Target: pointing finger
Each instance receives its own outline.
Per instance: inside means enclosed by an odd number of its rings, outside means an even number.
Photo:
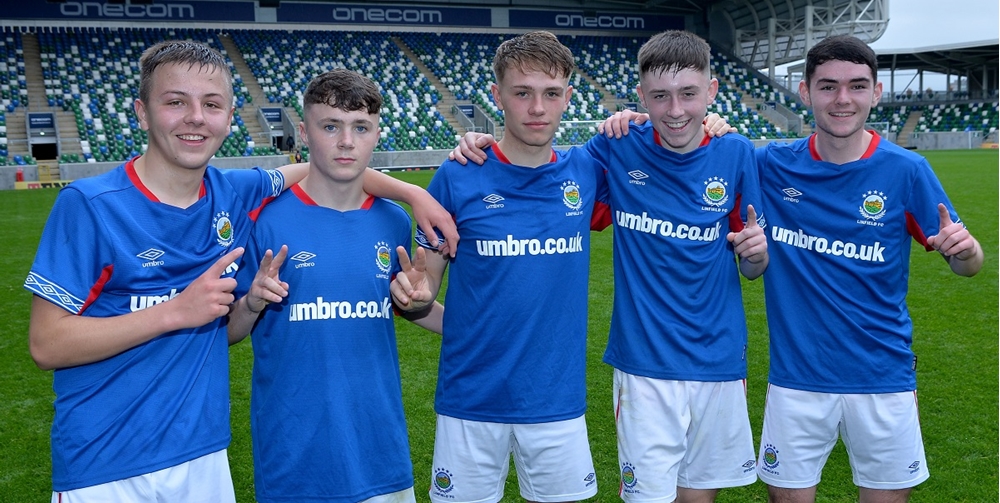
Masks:
[[[244,252],[244,247],[237,247],[219,258],[206,272],[217,277],[221,277],[232,264],[241,257]]]
[[[288,249],[287,245],[282,245],[281,249],[280,249],[278,254],[273,258],[272,264],[272,268],[276,270],[280,268],[288,254]]]
[[[747,222],[746,227],[757,227],[757,217],[755,209],[752,205],[747,205]]]
[[[942,230],[953,223],[949,212],[947,208],[943,203],[939,203],[938,208],[940,220],[940,229]]]

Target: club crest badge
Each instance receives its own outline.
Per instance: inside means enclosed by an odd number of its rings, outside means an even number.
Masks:
[[[720,207],[726,203],[729,199],[728,186],[728,182],[720,177],[711,177],[704,182],[704,190],[701,197],[706,204],[713,207]]]
[[[864,219],[874,221],[881,219],[885,215],[886,211],[887,198],[882,191],[871,190],[866,192],[862,195],[863,199],[862,203],[859,207],[859,213]]]
[[[229,217],[229,212],[222,211],[217,213],[213,220],[213,228],[214,236],[220,246],[227,247],[231,246],[234,240],[234,232],[233,225]]]
[[[442,493],[449,493],[454,487],[451,473],[444,469],[437,469],[434,474],[433,484],[434,484],[436,490]]]
[[[583,203],[579,187],[574,181],[567,181],[562,184],[562,200],[567,207],[574,211],[579,211]]]
[[[381,241],[375,245],[376,255],[376,265],[383,274],[388,274],[391,267],[391,252],[388,243]]]

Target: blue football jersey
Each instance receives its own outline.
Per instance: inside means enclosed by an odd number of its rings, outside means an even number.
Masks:
[[[915,358],[911,349],[912,325],[905,302],[912,239],[926,247],[926,237],[937,233],[939,226],[938,202],[946,204],[955,222],[959,219],[925,158],[874,136],[867,152],[859,160],[840,165],[822,161],[814,145],[815,135],[789,144],[772,144],[757,150],[763,196],[769,211],[770,262],[765,278],[766,307],[770,334],[770,382],[779,386],[810,391],[834,393],[883,393],[916,390]]]
[[[263,209],[257,221],[238,276],[240,296],[248,289],[267,248],[276,252],[285,243],[290,250],[279,277],[289,285],[289,297],[264,309],[251,334],[254,357],[251,412],[256,497],[258,502],[299,501],[355,502],[413,487],[413,476],[401,391],[400,375],[389,284],[399,269],[396,246],[410,247],[411,225],[407,212],[391,201],[369,197],[361,209],[343,212],[316,205],[297,184]]]
[[[209,166],[204,177],[201,197],[187,209],[160,203],[141,183],[131,161],[110,172],[74,182],[61,190],[47,222],[24,288],[78,316],[109,317],[141,310],[172,299],[233,247],[243,246],[250,234],[250,214],[281,191],[284,181],[280,172],[256,169],[220,171]],[[139,475],[169,467],[227,447],[230,439],[229,410],[228,344],[223,318],[204,326],[167,333],[102,361],[54,371],[53,387],[56,395],[51,447],[54,491],[64,491]],[[224,274],[232,276],[237,268],[233,265]]]
[[[575,418],[586,412],[585,383],[590,222],[603,182],[603,171],[585,151],[554,151],[551,162],[534,168],[512,165],[494,145],[484,166],[463,166],[454,162],[443,163],[427,189],[454,217],[461,237],[457,254],[449,266],[441,352],[435,404],[437,413],[467,420],[509,423],[537,423]]]
[[[663,147],[653,126],[630,124],[630,134],[619,139],[596,136],[584,147],[606,167],[614,232],[615,297],[605,362],[627,373],[659,379],[701,381],[728,381],[746,378],[747,333],[737,259],[726,234],[743,230],[748,205],[754,205],[759,225],[765,225],[752,142],[734,133],[709,140],[691,152],[681,154]]]

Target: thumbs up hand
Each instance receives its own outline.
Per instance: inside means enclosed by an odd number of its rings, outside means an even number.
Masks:
[[[747,205],[747,222],[744,228],[739,232],[731,232],[727,234],[727,240],[731,242],[734,246],[735,251],[742,259],[754,264],[764,261],[767,255],[767,246],[766,237],[762,228],[758,225],[756,212],[752,205]]]
[[[960,260],[968,260],[976,251],[975,240],[963,224],[952,222],[950,213],[944,204],[938,203],[938,209],[940,220],[939,233],[926,239],[929,245],[946,257],[954,257]]]

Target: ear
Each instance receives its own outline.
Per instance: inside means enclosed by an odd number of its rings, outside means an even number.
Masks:
[[[493,99],[497,106],[502,112],[503,106],[502,102],[501,95],[498,84],[494,83],[491,86],[491,92]]]
[[[564,113],[567,110],[574,90],[574,89],[571,85],[566,87],[566,90],[564,98],[563,109]]]
[[[719,84],[718,80],[715,78],[711,78],[710,83],[707,94],[707,104],[710,105],[714,102],[718,92]]]
[[[808,86],[805,80],[801,80],[799,84],[799,89],[798,89],[800,97],[803,101],[806,106],[811,106],[811,101]]]
[[[147,111],[144,103],[140,99],[136,99],[133,104],[135,113],[139,122],[141,129],[145,131],[149,130],[147,115]]]
[[[303,121],[298,124],[300,140],[307,146],[309,146],[308,136],[306,131],[305,122]]]
[[[639,97],[640,103],[643,107],[648,109],[648,108],[645,103],[645,100],[641,85],[641,83],[636,85],[636,93],[637,93]]]
[[[882,94],[883,90],[883,86],[881,82],[876,82],[874,89],[873,88],[874,93],[872,101],[872,107],[875,108],[879,104]]]

